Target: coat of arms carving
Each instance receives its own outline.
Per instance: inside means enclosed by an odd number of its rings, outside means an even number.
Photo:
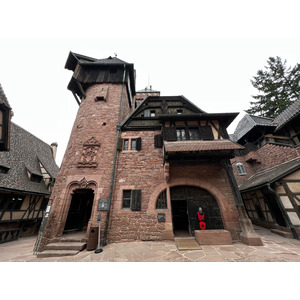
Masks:
[[[83,144],[83,148],[80,160],[77,165],[77,167],[97,167],[98,165],[98,163],[96,161],[96,156],[98,151],[100,147],[100,144],[95,137],[92,137]]]

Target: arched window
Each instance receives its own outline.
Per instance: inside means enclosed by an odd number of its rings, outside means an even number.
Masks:
[[[167,194],[165,189],[159,196],[156,203],[156,209],[167,209]]]
[[[242,163],[238,162],[237,161],[236,166],[238,173],[239,176],[246,175],[246,171],[244,165]]]

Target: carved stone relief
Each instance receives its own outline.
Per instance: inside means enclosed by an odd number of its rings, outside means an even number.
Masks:
[[[95,137],[93,137],[91,138],[83,144],[83,148],[80,160],[77,165],[77,167],[97,167],[98,165],[98,163],[96,161],[96,156],[98,151],[100,147],[100,142],[97,141]]]

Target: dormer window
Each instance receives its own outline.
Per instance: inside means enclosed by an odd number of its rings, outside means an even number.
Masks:
[[[235,166],[236,166],[238,173],[239,176],[242,176],[247,174],[245,168],[243,164],[239,162],[237,162]]]
[[[7,174],[9,170],[10,169],[4,166],[1,166],[0,164],[0,174]]]
[[[1,151],[7,150],[8,146],[8,114],[9,114],[8,110],[3,107],[0,104],[0,151],[3,150]]]
[[[0,108],[0,142],[3,138],[3,112]]]

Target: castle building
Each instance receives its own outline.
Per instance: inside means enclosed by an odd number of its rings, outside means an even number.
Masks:
[[[57,144],[55,142],[50,146],[21,127],[11,121],[12,113],[12,109],[4,92],[0,84],[0,243],[2,243],[17,239],[22,236],[35,235],[38,231],[48,202],[52,187],[59,169],[55,162],[55,156]]]
[[[300,100],[297,100],[288,107],[274,119],[249,115],[245,115],[239,123],[231,139],[245,147],[235,151],[235,157],[231,160],[236,179],[243,199],[248,216],[254,224],[270,228],[273,232],[298,239],[300,234],[300,131]]]
[[[171,240],[178,236],[196,236],[200,230],[197,215],[199,207],[203,207],[208,231],[213,235],[214,229],[228,232],[233,241],[242,241],[248,244],[262,244],[260,239],[254,232],[252,224],[247,216],[237,186],[230,161],[234,151],[243,147],[229,139],[226,129],[235,118],[238,113],[206,113],[183,96],[160,96],[160,92],[149,89],[136,92],[134,66],[115,57],[97,59],[70,52],[65,67],[73,72],[68,88],[73,94],[79,106],[68,144],[50,200],[51,209],[40,246],[40,252],[48,244],[71,231],[83,231],[89,239],[92,228],[97,227],[99,218],[101,223],[101,245],[113,242],[161,240]]]

